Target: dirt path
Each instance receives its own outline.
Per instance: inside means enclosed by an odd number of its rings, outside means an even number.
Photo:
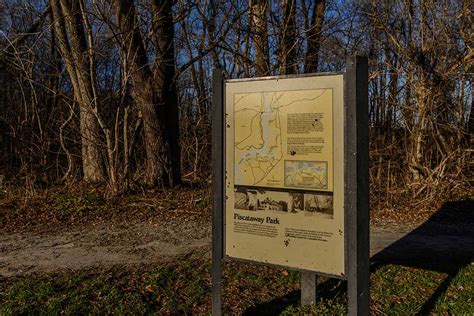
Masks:
[[[208,222],[199,223],[191,222],[174,225],[165,222],[160,224],[136,223],[119,227],[89,228],[57,232],[49,234],[28,232],[11,234],[0,234],[0,276],[5,277],[41,273],[48,273],[63,270],[77,270],[96,266],[127,265],[168,261],[176,257],[198,251],[209,254],[211,235],[211,228]],[[460,230],[457,225],[450,228],[431,227],[425,224],[415,229],[395,227],[371,227],[371,254],[393,259],[406,259],[416,255],[421,260],[425,254],[429,259],[437,258],[451,261],[456,258],[468,262],[474,258],[474,235],[472,229]]]
[[[77,270],[95,266],[126,265],[167,261],[175,257],[187,254],[210,245],[210,226],[190,222],[179,226],[166,225],[134,224],[122,227],[93,228],[56,232],[51,234],[21,233],[6,235],[0,235],[0,276],[7,277],[35,273],[48,273],[63,270]]]

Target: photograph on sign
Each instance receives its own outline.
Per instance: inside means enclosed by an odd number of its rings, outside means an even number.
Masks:
[[[224,226],[225,254],[230,257],[274,264],[339,276],[344,275],[343,155],[343,75],[328,75],[298,78],[247,80],[226,80],[224,92],[226,125],[225,136],[226,201]]]
[[[278,211],[296,215],[313,216],[320,216],[321,218],[332,219],[334,214],[333,203],[333,196],[329,194],[325,194],[310,192],[305,193],[299,192],[292,192],[270,191],[262,189],[236,187],[234,190],[234,210],[262,211]]]

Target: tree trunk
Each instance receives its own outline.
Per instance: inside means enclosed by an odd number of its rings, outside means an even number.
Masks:
[[[151,71],[148,61],[137,19],[133,3],[126,0],[115,0],[115,8],[119,27],[122,34],[122,43],[121,48],[126,52],[122,55],[129,57],[131,85],[131,94],[142,115],[144,126],[144,137],[146,153],[146,172],[145,183],[151,187],[160,183],[173,186],[180,183],[180,155],[177,99],[174,81],[175,68],[174,57],[174,38],[171,1],[153,1],[153,25],[156,36],[156,56],[155,69]]]
[[[295,74],[297,71],[297,40],[296,17],[296,0],[283,0],[282,7],[283,22],[280,29],[279,59],[280,74]]]
[[[169,146],[169,155],[171,156],[169,162],[169,170],[166,176],[163,180],[171,186],[175,186],[181,183],[181,155],[180,142],[178,98],[177,94],[176,79],[174,40],[174,30],[173,13],[172,8],[173,4],[173,0],[153,0],[152,4],[153,18],[153,27],[155,31],[155,41],[156,49],[155,64],[153,70],[153,80],[156,85],[156,90],[158,97],[159,106],[164,108],[166,114],[162,123],[165,127],[164,129],[167,143]]]
[[[216,22],[218,14],[218,5],[220,4],[215,1],[210,1],[209,3],[208,20],[205,24],[207,27],[207,31],[210,41],[216,37]],[[221,60],[220,62],[219,58],[216,47],[215,48],[211,50],[210,54],[214,64],[216,68],[222,69]]]
[[[93,80],[90,73],[86,36],[84,32],[84,26],[79,7],[79,1],[51,0],[50,3],[54,21],[54,25],[58,41],[58,45],[73,86],[74,92],[74,99],[79,104],[80,112],[80,120],[82,163],[84,180],[87,182],[99,182],[103,180],[104,175],[101,163],[100,146],[100,132],[98,122],[93,112],[94,100],[92,89]]]
[[[267,23],[267,7],[268,5],[267,0],[250,0],[250,16],[251,26],[253,30],[254,34],[254,42],[255,56],[256,60],[255,67],[256,68],[255,73],[256,76],[266,76],[270,75],[269,54],[268,38]]]
[[[306,30],[307,38],[307,51],[305,63],[305,73],[312,73],[318,71],[319,61],[319,54],[321,45],[322,37],[322,27],[324,22],[325,4],[325,0],[314,0],[314,6],[312,15],[311,20],[310,28]]]

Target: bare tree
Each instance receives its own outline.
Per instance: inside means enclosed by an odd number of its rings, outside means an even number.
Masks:
[[[144,137],[146,153],[146,169],[145,182],[151,186],[161,183],[173,186],[181,182],[180,166],[179,132],[178,117],[178,107],[174,81],[175,73],[174,38],[174,29],[172,13],[172,0],[152,0],[153,27],[156,54],[154,66],[151,67],[148,58],[133,2],[122,0],[115,0],[114,5],[121,34],[120,46],[123,51],[130,69],[131,87],[131,94],[140,111],[144,124]]]
[[[42,182],[46,172],[60,180],[69,175],[77,176],[75,165],[82,161],[84,179],[93,182],[105,180],[111,192],[115,194],[138,183],[176,185],[182,178],[201,182],[210,174],[210,76],[212,67],[219,67],[230,77],[266,76],[271,74],[344,70],[345,55],[360,52],[369,54],[369,109],[373,190],[383,190],[389,198],[392,191],[435,197],[439,190],[452,191],[465,178],[468,162],[472,157],[473,103],[473,56],[472,7],[470,1],[374,1],[285,0],[274,2],[265,0],[193,1],[150,0],[144,1],[50,0],[45,4],[25,8],[23,0],[11,0],[0,6],[0,21],[4,21],[0,38],[0,146],[2,150],[1,168],[11,170],[30,187]],[[408,184],[401,190],[396,191],[399,183]]]
[[[267,16],[268,4],[267,0],[249,0],[249,12],[251,24],[253,31],[254,35],[255,63],[255,76],[265,76],[270,74],[270,64],[268,40],[267,20]]]
[[[308,73],[317,72],[319,63],[319,53],[322,40],[323,40],[322,29],[324,21],[325,7],[325,0],[312,0],[311,2],[313,7],[311,15],[310,24],[306,26],[307,46],[307,50],[305,62],[305,72]]]
[[[296,13],[296,7],[297,5],[295,0],[282,0],[282,21],[280,27],[279,52],[279,62],[280,74],[293,74],[297,73],[298,66],[297,63],[298,45],[297,36]]]
[[[63,59],[74,89],[74,99],[79,104],[80,114],[80,125],[82,149],[82,163],[84,176],[84,180],[88,182],[98,182],[103,180],[104,176],[101,164],[100,145],[100,128],[93,109],[97,107],[97,99],[94,92],[95,84],[93,74],[95,70],[91,64],[90,53],[90,47],[85,33],[84,22],[80,7],[80,0],[69,1],[63,0],[50,0],[51,11],[53,15],[55,32],[58,39],[58,45]]]
[[[405,156],[401,169],[406,166],[410,172],[401,172],[413,185],[415,195],[425,194],[432,196],[440,188],[453,181],[452,174],[460,174],[465,165],[465,155],[462,150],[465,131],[464,117],[467,112],[465,91],[466,83],[464,79],[469,53],[468,45],[462,44],[462,24],[452,23],[456,15],[463,16],[464,6],[455,2],[443,5],[434,1],[427,0],[419,3],[412,1],[397,3],[371,1],[365,9],[372,32],[372,40],[379,51],[373,55],[377,60],[378,72],[373,76],[379,80],[378,90],[373,95],[377,104],[375,111],[377,125],[380,129],[382,144],[391,137],[393,146],[401,147],[396,141],[397,133],[403,133]],[[404,89],[404,96],[400,93]]]

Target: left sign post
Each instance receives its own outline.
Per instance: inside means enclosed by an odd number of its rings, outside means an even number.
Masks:
[[[212,118],[212,163],[213,167],[212,172],[212,243],[212,315],[221,315],[222,308],[221,295],[221,273],[223,253],[223,222],[225,181],[224,158],[224,107],[223,102],[224,78],[221,69],[215,69],[213,73]]]

